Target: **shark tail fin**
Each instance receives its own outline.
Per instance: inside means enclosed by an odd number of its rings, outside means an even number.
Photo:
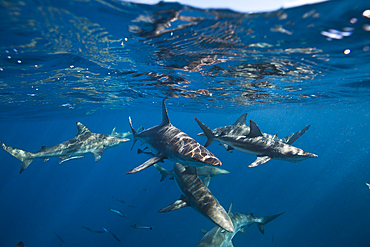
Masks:
[[[213,138],[214,134],[213,134],[212,130],[205,125],[199,120],[195,117],[194,118],[195,120],[203,131],[207,138],[207,140],[206,144],[203,146],[207,147],[212,144],[214,140]]]
[[[114,127],[111,133],[112,136],[116,136],[117,135],[116,128],[117,127]]]
[[[264,234],[264,225],[275,219],[279,216],[283,214],[284,213],[280,213],[280,214],[268,216],[262,217],[256,219],[257,221],[257,226],[261,233]]]
[[[173,173],[174,172],[170,172],[166,170],[166,169],[161,166],[157,164],[154,164],[154,166],[158,171],[161,175],[161,177],[160,182],[164,181],[167,177],[168,175],[172,175]]]
[[[131,150],[132,150],[137,140],[136,137],[138,133],[136,132],[132,125],[132,121],[130,116],[129,119],[129,124],[132,132],[133,138],[133,144],[131,148]]]
[[[310,125],[307,126],[303,129],[286,137],[282,139],[282,141],[290,145],[292,144],[307,131],[310,127]]]
[[[0,143],[2,148],[13,156],[22,161],[22,165],[21,169],[19,173],[21,173],[30,165],[33,160],[33,153],[19,149],[8,146],[1,142]]]

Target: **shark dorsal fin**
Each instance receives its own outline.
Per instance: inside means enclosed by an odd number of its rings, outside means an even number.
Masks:
[[[76,123],[78,130],[78,135],[79,135],[91,132],[89,129],[80,122],[76,122]]]
[[[246,125],[245,123],[247,115],[247,113],[245,113],[241,115],[236,121],[233,125],[234,126]]]
[[[161,125],[165,125],[170,124],[170,123],[166,107],[165,102],[166,99],[164,99],[162,105],[162,121]]]
[[[232,214],[231,213],[232,208],[233,204],[233,202],[231,202],[231,203],[228,210],[228,215]]]
[[[42,152],[46,150],[48,148],[46,146],[42,146],[40,150],[38,151],[41,152]]]
[[[254,137],[263,136],[262,133],[256,123],[251,120],[250,121],[250,134],[249,132],[248,137],[252,137],[250,138]]]
[[[204,229],[200,229],[203,234],[206,234],[208,231]]]

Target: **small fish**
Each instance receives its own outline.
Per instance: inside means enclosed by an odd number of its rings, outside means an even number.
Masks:
[[[105,228],[102,229],[106,232],[110,232]]]
[[[106,233],[106,231],[103,231],[97,230],[92,232],[96,233],[101,234],[103,233]]]
[[[365,184],[368,186],[369,190],[370,188],[370,184],[368,183]]]
[[[129,225],[132,227],[138,229],[147,229],[152,230],[153,228],[154,227],[144,226],[139,226],[135,224],[133,225]]]
[[[121,240],[111,231],[109,231],[112,235],[117,241],[121,242]]]
[[[143,188],[137,187],[137,190],[141,190],[145,192],[148,192],[148,190]]]
[[[88,227],[82,226],[80,227],[83,228],[89,231],[90,232],[94,232],[94,230]]]
[[[113,209],[109,207],[108,211],[111,211],[124,218],[128,218],[128,216],[124,213],[118,210]]]
[[[129,207],[134,208],[138,208],[136,206],[130,205],[126,205]]]
[[[65,240],[59,235],[55,232],[55,234],[62,243],[65,243]]]
[[[120,199],[118,199],[113,196],[112,199],[116,199],[115,200],[124,204],[126,204],[126,202]]]

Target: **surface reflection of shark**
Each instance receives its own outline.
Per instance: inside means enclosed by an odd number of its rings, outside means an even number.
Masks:
[[[81,123],[77,121],[78,134],[73,138],[69,140],[51,147],[47,147],[43,146],[40,151],[34,153],[15,148],[8,146],[1,142],[0,143],[3,149],[18,159],[22,161],[22,167],[19,173],[22,173],[30,164],[35,158],[41,158],[45,161],[52,157],[59,157],[62,159],[59,163],[73,159],[84,157],[79,155],[90,153],[93,153],[95,158],[95,162],[99,161],[101,157],[104,150],[108,148],[116,146],[124,142],[130,141],[125,138],[120,138],[109,135],[93,133],[86,127]]]
[[[198,168],[189,166],[187,167],[179,163],[175,163],[174,168],[174,174],[175,180],[178,186],[182,193],[181,198],[163,209],[159,210],[159,212],[167,212],[182,208],[188,206],[190,206],[205,217],[213,222],[217,225],[229,232],[234,232],[234,228],[229,216],[221,205],[211,192],[204,184],[198,176],[196,170]]]
[[[221,164],[220,160],[195,140],[171,124],[169,120],[165,103],[163,99],[162,108],[162,122],[160,125],[144,130],[138,134],[132,126],[131,119],[129,116],[129,121],[133,136],[133,146],[137,140],[139,140],[147,144],[147,145],[155,155],[141,165],[125,173],[128,174],[135,173],[155,164],[165,159],[169,159],[176,162],[179,162],[185,165],[196,166],[202,166],[206,165],[215,166],[220,166]]]
[[[218,226],[214,226],[210,231],[202,230],[205,235],[198,244],[197,247],[233,247],[232,240],[236,233],[240,231],[244,232],[244,227],[249,226],[256,223],[258,228],[263,235],[264,233],[264,225],[273,220],[282,214],[280,214],[258,218],[254,217],[253,214],[246,214],[238,212],[234,213],[231,212],[232,205],[231,204],[228,213],[231,219],[234,226],[235,230],[234,232],[228,232],[224,230]]]
[[[301,149],[282,142],[277,141],[264,137],[262,133],[256,124],[251,120],[250,123],[250,133],[245,136],[239,136],[227,135],[219,134],[215,133],[196,118],[194,118],[203,131],[207,137],[207,141],[205,147],[209,146],[215,140],[219,141],[222,144],[227,146],[231,150],[236,150],[253,155],[257,155],[257,159],[253,163],[248,166],[250,167],[254,167],[265,163],[271,159],[275,159],[293,162],[298,162],[310,158],[318,157],[317,155],[307,152]]]

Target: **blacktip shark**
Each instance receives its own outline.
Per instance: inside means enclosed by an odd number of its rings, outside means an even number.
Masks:
[[[230,173],[229,171],[216,167],[204,166],[202,167],[197,167],[197,172],[198,176],[202,179],[204,183],[207,187],[209,186],[211,177],[215,177],[216,176],[229,174]],[[173,169],[172,171],[168,171],[164,168],[161,166],[157,164],[154,164],[155,167],[161,175],[161,182],[165,180],[167,176],[173,176],[174,174]]]
[[[234,213],[231,213],[232,203],[229,208],[228,213],[231,219],[234,226],[235,230],[234,232],[229,232],[225,231],[217,225],[213,227],[210,231],[202,230],[205,234],[201,240],[196,247],[233,247],[232,240],[235,235],[240,231],[244,232],[244,227],[249,226],[256,223],[258,228],[263,235],[264,233],[264,225],[275,219],[283,213],[275,215],[268,216],[257,218],[252,214],[247,214],[238,212]]]
[[[131,117],[129,117],[129,122],[133,136],[133,147],[136,141],[139,140],[147,144],[147,145],[155,155],[155,156],[151,158],[139,166],[125,173],[130,174],[135,173],[155,164],[165,159],[171,160],[175,162],[179,162],[185,165],[196,166],[202,166],[206,165],[215,166],[220,166],[221,162],[218,158],[188,135],[177,128],[170,123],[164,99],[162,105],[162,122],[161,124],[145,130],[139,133],[135,131],[132,126]]]
[[[79,155],[90,153],[93,153],[95,158],[95,162],[99,161],[105,149],[119,145],[122,143],[129,141],[129,139],[124,138],[120,138],[109,135],[103,134],[93,133],[85,126],[81,122],[77,122],[76,125],[77,125],[78,133],[75,137],[69,140],[51,147],[47,147],[43,146],[38,152],[34,153],[11,147],[1,142],[0,143],[2,148],[9,153],[18,159],[22,161],[22,166],[20,172],[21,173],[28,167],[35,158],[41,158],[45,161],[52,157],[59,157],[62,159],[59,163],[78,158],[84,157]]]
[[[180,199],[160,210],[157,212],[167,212],[182,208],[188,206],[190,206],[208,219],[215,223],[215,224],[229,232],[234,232],[234,227],[232,222],[229,216],[225,210],[211,192],[204,184],[197,174],[197,167],[185,166],[179,163],[175,163],[174,168],[174,174],[175,180],[178,186],[182,193]]]
[[[240,136],[247,136],[250,132],[250,128],[246,123],[246,121],[247,113],[243,113],[237,120],[234,124],[213,129],[212,130],[215,136],[225,135]],[[263,136],[272,140],[285,143],[290,145],[293,143],[309,129],[310,125],[309,125],[297,132],[285,137],[285,138],[281,139],[276,135],[278,134],[273,135],[265,133],[262,133]],[[229,151],[231,152],[233,150],[228,145],[224,144],[225,148]],[[200,136],[207,137],[206,136],[203,131],[202,133],[198,133],[197,135]]]
[[[257,159],[253,163],[248,166],[251,167],[255,167],[265,163],[271,159],[275,159],[293,162],[298,162],[310,158],[318,157],[317,155],[305,151],[301,149],[282,142],[277,141],[264,137],[257,124],[250,120],[250,133],[245,136],[219,135],[215,133],[194,116],[196,121],[203,131],[207,137],[207,141],[205,147],[209,146],[215,140],[219,141],[222,144],[227,145],[231,149],[236,150],[254,155],[257,155]]]

